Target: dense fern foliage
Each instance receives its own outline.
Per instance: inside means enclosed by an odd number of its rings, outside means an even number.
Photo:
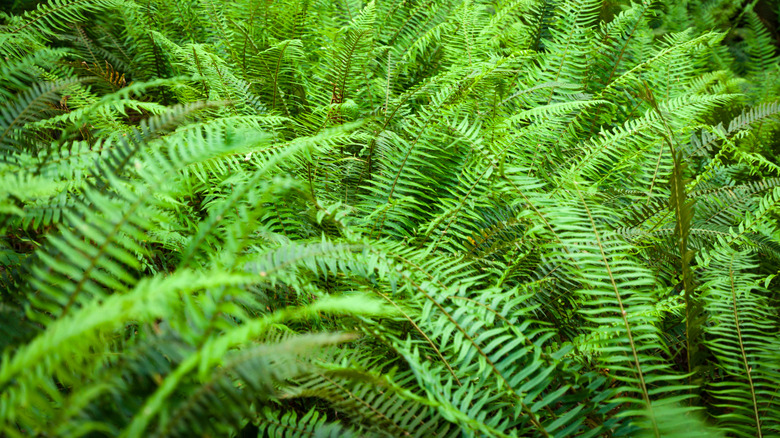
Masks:
[[[608,2],[601,0],[236,0],[49,0],[21,14],[0,13],[0,436],[512,437],[531,436],[780,436],[780,147],[780,60],[775,27],[780,9],[775,2],[723,0]]]

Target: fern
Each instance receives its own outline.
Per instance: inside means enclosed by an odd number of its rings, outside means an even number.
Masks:
[[[728,0],[605,2],[592,0],[234,1],[49,0],[21,14],[0,13],[0,436],[106,436],[419,437],[773,436],[780,434],[777,273],[780,268],[778,129],[780,69],[771,25],[777,13],[759,3]]]

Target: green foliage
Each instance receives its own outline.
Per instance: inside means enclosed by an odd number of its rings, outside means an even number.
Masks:
[[[780,58],[761,2],[722,0],[603,2],[599,0],[273,1],[50,0],[17,15],[0,14],[0,436],[250,436],[267,437],[780,436],[780,309],[777,296],[780,267],[780,100]]]

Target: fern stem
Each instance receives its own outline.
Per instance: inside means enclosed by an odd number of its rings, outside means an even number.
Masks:
[[[761,424],[760,421],[754,384],[751,375],[752,370],[748,363],[743,341],[738,314],[737,301],[734,276],[733,263],[734,253],[731,257],[729,269],[729,275],[732,298],[732,307],[734,315],[735,324],[740,350],[748,381],[752,400],[754,416],[756,421],[757,437],[762,438]]]
[[[379,417],[387,421],[387,423],[391,425],[398,431],[402,432],[402,436],[411,436],[412,434],[382,412],[378,410],[370,403],[365,400],[360,395],[356,394],[334,380],[330,378],[324,373],[317,373],[321,378],[348,394],[351,399],[356,400],[359,404]]]
[[[663,124],[665,131],[662,135],[669,147],[673,160],[673,167],[670,179],[671,190],[670,201],[670,209],[674,209],[676,218],[675,230],[681,262],[681,271],[683,278],[685,309],[685,325],[687,345],[686,351],[688,372],[690,372],[689,383],[693,384],[693,376],[696,372],[697,362],[696,354],[699,335],[699,330],[696,326],[698,317],[701,312],[700,306],[694,295],[693,276],[690,267],[692,252],[688,250],[687,246],[693,214],[692,203],[688,202],[686,198],[685,182],[683,174],[686,166],[682,161],[682,152],[678,152],[674,146],[674,134],[660,109],[648,84],[643,80],[645,91],[645,100],[657,115]]]
[[[396,308],[407,320],[415,329],[419,333],[423,336],[427,343],[431,346],[454,379],[458,386],[463,386],[449,363],[444,357],[440,351],[433,342],[419,326],[406,312],[385,294],[379,291],[376,291],[379,295]]]
[[[627,314],[609,263],[603,247],[599,233],[589,208],[579,188],[579,183],[575,180],[575,188],[587,214],[593,230],[599,250],[610,280],[620,311],[620,315],[624,324],[629,342],[642,391],[642,395],[648,409],[653,426],[655,437],[660,438],[660,433],[652,408],[647,387],[641,367],[633,337],[630,325],[627,318]]]
[[[522,410],[529,418],[531,422],[543,436],[547,437],[551,436],[542,425],[534,412],[525,404],[520,395],[516,393],[514,389],[505,377],[501,373],[496,365],[488,356],[479,345],[443,306],[410,277],[404,275],[405,279],[438,308],[442,313],[453,325],[462,334],[484,359],[496,377],[498,377],[508,390],[517,397]]]

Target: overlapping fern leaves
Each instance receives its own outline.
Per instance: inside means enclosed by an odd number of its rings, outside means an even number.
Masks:
[[[777,277],[780,266],[778,132],[780,65],[768,31],[754,7],[727,1],[688,2],[706,23],[691,22],[683,7],[663,1],[624,2],[619,11],[595,0],[469,1],[245,1],[233,2],[52,0],[0,24],[0,228],[0,316],[0,435],[229,436],[667,436],[692,433],[768,436],[780,434],[778,328]]]

